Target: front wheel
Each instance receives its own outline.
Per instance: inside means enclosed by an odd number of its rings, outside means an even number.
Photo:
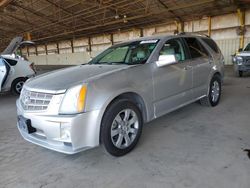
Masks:
[[[127,100],[122,99],[113,103],[107,110],[104,115],[102,122],[101,129],[101,141],[107,152],[114,156],[122,156],[126,154],[132,150],[136,145],[140,137],[142,130],[143,123],[141,113],[138,107],[133,103]]]
[[[221,93],[221,80],[219,76],[217,75],[216,75],[211,79],[210,83],[209,92],[208,96],[201,99],[200,102],[201,104],[206,106],[210,106],[214,107],[214,106],[218,105],[219,101],[220,101]]]

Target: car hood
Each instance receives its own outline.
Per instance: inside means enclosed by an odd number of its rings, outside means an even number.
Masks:
[[[242,56],[243,57],[250,56],[250,51],[244,51],[239,53],[238,52],[237,56]]]
[[[76,66],[46,73],[31,79],[26,82],[24,88],[34,91],[38,91],[50,93],[63,93],[67,89],[78,84],[84,83],[88,83],[91,80],[93,80],[118,71],[121,70],[126,69],[131,66],[125,65],[91,65],[88,64],[84,65]]]

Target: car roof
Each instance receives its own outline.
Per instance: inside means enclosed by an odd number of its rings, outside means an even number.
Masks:
[[[212,39],[206,35],[197,33],[184,33],[184,32],[179,34],[165,35],[167,34],[161,35],[157,35],[142,37],[134,39],[124,42],[119,43],[114,45],[114,47],[117,46],[129,44],[129,43],[134,42],[146,40],[160,40],[169,38],[174,37],[174,38],[179,37],[188,37],[203,38]]]

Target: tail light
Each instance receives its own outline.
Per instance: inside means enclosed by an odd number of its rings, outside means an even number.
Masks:
[[[30,66],[30,67],[36,74],[35,64],[33,63],[31,63]]]

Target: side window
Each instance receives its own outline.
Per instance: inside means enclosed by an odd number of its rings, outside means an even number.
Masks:
[[[207,38],[204,38],[202,39],[214,52],[219,53],[219,49],[216,43],[211,39]]]
[[[209,55],[207,51],[202,45],[196,38],[185,38],[185,40],[188,46],[190,52],[191,58],[195,58],[204,57],[210,56]]]
[[[167,41],[162,48],[159,55],[175,55],[176,59],[179,63],[179,61],[184,61],[186,58],[184,51],[183,45],[182,44],[180,40],[178,39],[171,39]]]
[[[17,63],[17,61],[15,60],[5,58],[5,59],[11,66],[15,66]]]
[[[244,51],[250,51],[250,43],[245,47]]]

